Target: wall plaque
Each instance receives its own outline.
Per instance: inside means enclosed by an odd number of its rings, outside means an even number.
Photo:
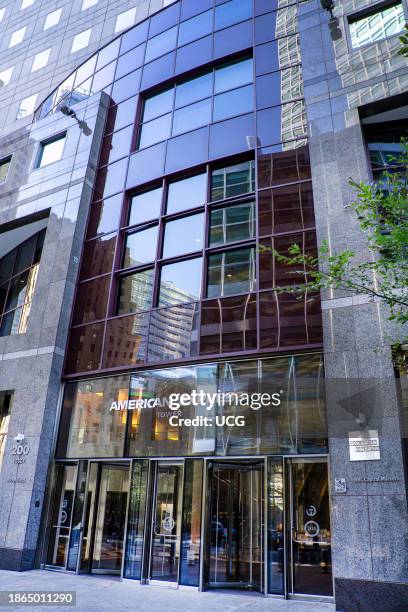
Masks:
[[[349,432],[349,447],[350,461],[359,461],[380,460],[379,434],[377,430],[367,430],[365,431]]]

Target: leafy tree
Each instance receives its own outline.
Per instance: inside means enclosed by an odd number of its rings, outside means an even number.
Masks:
[[[401,55],[406,56],[408,57],[408,24],[405,24],[405,33],[400,36],[400,40],[402,44],[401,49],[397,52]]]
[[[357,215],[361,229],[366,234],[368,247],[367,256],[363,262],[355,260],[355,253],[350,249],[333,253],[325,240],[320,247],[318,257],[303,253],[299,245],[293,244],[285,255],[271,249],[278,262],[288,267],[288,274],[307,274],[307,281],[278,288],[278,292],[289,292],[297,294],[303,294],[324,289],[338,289],[359,294],[367,295],[384,303],[389,307],[389,319],[402,324],[408,322],[408,139],[402,139],[402,154],[396,159],[391,159],[388,171],[384,172],[379,182],[367,184],[350,180],[350,184],[356,189],[356,199],[351,205]],[[265,247],[260,247],[261,252],[265,252]]]

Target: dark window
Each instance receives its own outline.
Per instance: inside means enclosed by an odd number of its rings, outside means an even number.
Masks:
[[[123,260],[123,267],[135,267],[155,260],[158,236],[158,225],[153,226],[153,227],[129,234],[126,239]]]
[[[58,136],[40,143],[40,146],[37,159],[36,168],[40,168],[60,160],[62,157],[66,136],[66,133]]]
[[[213,171],[211,179],[211,201],[215,201],[254,191],[255,189],[255,168],[253,160],[239,164],[233,165]]]
[[[162,187],[136,195],[132,198],[130,212],[129,225],[134,225],[148,221],[159,217],[161,208],[162,192]]]
[[[166,223],[165,228],[163,247],[163,258],[167,258],[177,256],[186,253],[202,250],[203,246],[204,214],[200,213],[172,221]]]
[[[7,157],[0,160],[0,183],[5,182],[7,178],[9,170],[11,163],[12,155]]]
[[[215,297],[224,296],[253,291],[255,288],[256,281],[255,248],[248,248],[209,255],[208,264],[207,297]]]
[[[78,285],[75,303],[75,308],[73,320],[73,325],[78,325],[102,319],[106,317],[110,283],[111,278],[109,274],[93,280],[81,283]]]
[[[166,210],[167,214],[170,214],[202,205],[206,202],[207,182],[207,177],[206,172],[189,178],[170,183],[168,188],[167,205]]]
[[[231,242],[252,239],[255,237],[255,202],[249,202],[211,211],[210,218],[210,227],[209,246],[214,247],[230,243]]]
[[[161,269],[159,303],[160,306],[167,306],[180,303],[200,300],[201,288],[202,258],[200,257],[171,264],[163,265]]]
[[[88,238],[90,238],[114,230],[118,228],[122,203],[123,195],[119,194],[93,204],[91,208],[89,224],[88,225]]]
[[[151,308],[154,272],[152,268],[126,276],[120,279],[119,284],[119,292],[117,314],[123,314],[147,310]]]
[[[39,265],[45,232],[42,230],[0,259],[0,336],[25,333],[27,329],[27,325],[38,274]]]

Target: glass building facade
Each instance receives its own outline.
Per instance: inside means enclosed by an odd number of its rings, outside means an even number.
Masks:
[[[36,110],[38,120],[103,91],[109,105],[86,232],[65,361],[64,388],[43,557],[44,566],[83,573],[110,573],[146,583],[176,584],[201,588],[240,588],[273,595],[333,596],[327,463],[328,443],[322,348],[322,319],[320,295],[294,292],[292,287],[306,281],[309,272],[284,266],[278,256],[297,243],[305,254],[316,255],[316,234],[297,20],[297,4],[243,0],[181,0],[125,32],[81,66]]]

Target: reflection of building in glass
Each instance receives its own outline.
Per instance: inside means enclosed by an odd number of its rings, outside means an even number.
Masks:
[[[350,31],[352,46],[357,48],[366,44],[378,41],[398,33],[403,30],[405,22],[404,9],[402,3],[397,3],[396,5],[384,8],[373,13],[350,22]]]

